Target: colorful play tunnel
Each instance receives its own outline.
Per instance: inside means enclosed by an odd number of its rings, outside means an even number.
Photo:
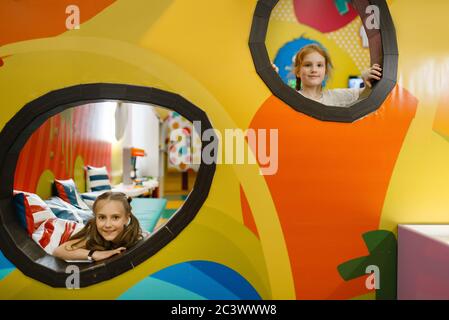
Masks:
[[[449,299],[448,272],[441,269],[435,256],[449,257],[449,232],[443,226],[449,222],[449,104],[448,93],[449,30],[445,16],[449,9],[449,1],[383,0],[349,1],[329,0],[213,0],[171,0],[155,1],[99,0],[21,1],[5,0],[0,3],[0,283],[0,299],[119,299],[123,300],[198,299],[254,300],[277,299],[379,299],[424,298]],[[67,263],[51,255],[47,246],[62,244],[64,234],[55,240],[56,231],[44,242],[45,228],[39,239],[28,234],[29,221],[18,216],[16,194],[23,194],[29,205],[24,217],[45,209],[53,217],[86,224],[79,210],[88,211],[101,188],[125,190],[133,197],[135,214],[150,237],[128,252],[97,264],[79,263],[82,287],[72,291],[64,287]],[[332,56],[334,71],[324,84],[326,89],[360,88],[362,72],[375,63],[383,65],[384,77],[374,86],[370,95],[348,107],[327,107],[296,93],[292,62],[299,49],[311,43],[319,44]],[[419,234],[432,240],[423,256],[423,268],[410,269],[413,248],[421,248]],[[55,181],[71,181],[57,198],[74,206],[69,213],[55,213]],[[242,161],[237,158],[238,148],[246,151]],[[239,144],[233,144],[242,132],[247,134]],[[436,228],[408,227],[426,224]],[[444,283],[436,287],[427,283]]]

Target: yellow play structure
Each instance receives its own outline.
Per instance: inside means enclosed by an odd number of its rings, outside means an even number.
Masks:
[[[342,299],[396,299],[396,241],[398,223],[445,223],[449,221],[449,118],[448,79],[449,43],[443,36],[449,32],[445,16],[449,9],[449,1],[385,0],[394,23],[398,48],[397,83],[377,110],[352,123],[322,121],[295,110],[275,96],[256,71],[248,41],[258,0],[173,0],[153,1],[141,0],[57,1],[7,1],[0,3],[0,129],[6,128],[9,121],[27,104],[53,91],[84,84],[117,84],[153,88],[179,95],[203,111],[215,130],[224,134],[226,129],[278,129],[277,173],[261,176],[258,163],[218,163],[207,198],[190,224],[162,249],[134,268],[110,279],[76,290],[53,287],[26,275],[5,255],[0,254],[0,299]],[[346,87],[348,76],[358,74],[370,64],[369,51],[361,45],[358,35],[362,22],[358,16],[327,32],[295,19],[301,1],[280,0],[271,14],[266,43],[269,59],[274,62],[279,49],[290,40],[301,38],[321,43],[333,54],[336,67],[331,87]],[[378,290],[367,289],[365,267],[376,264],[384,274]],[[339,1],[322,1],[323,5],[336,6]]]

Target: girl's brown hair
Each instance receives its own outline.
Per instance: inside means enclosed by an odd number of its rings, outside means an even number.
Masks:
[[[310,53],[317,52],[325,58],[326,69],[325,73],[329,79],[333,66],[330,56],[327,51],[317,44],[310,44],[305,46],[297,53],[295,58],[293,70],[296,77],[296,90],[301,90],[301,79],[297,75],[299,71],[305,56]]]
[[[70,240],[74,240],[78,239],[81,240],[71,246],[71,249],[77,249],[76,246],[86,240],[86,249],[91,250],[97,250],[101,251],[106,250],[110,250],[122,247],[130,248],[143,238],[139,222],[136,217],[132,214],[130,203],[132,199],[127,197],[124,193],[118,192],[106,192],[98,196],[93,205],[94,218],[88,221],[88,222],[82,230],[71,237]],[[126,212],[130,217],[130,222],[118,236],[112,241],[108,241],[103,238],[98,231],[96,225],[96,214],[99,201],[117,201],[121,202]]]

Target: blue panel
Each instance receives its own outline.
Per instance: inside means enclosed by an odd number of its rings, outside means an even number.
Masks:
[[[0,269],[13,268],[15,267],[3,254],[0,250]]]
[[[147,277],[119,297],[118,300],[204,300],[205,298],[199,295],[188,290],[158,279],[150,277]]]
[[[10,273],[15,270],[15,266],[3,255],[1,251],[0,252],[0,280],[7,276]]]
[[[229,268],[225,266],[220,264],[203,261],[192,261],[191,264],[232,292],[241,299],[260,300],[261,298],[260,296],[247,280],[243,278],[240,274]]]
[[[153,277],[176,285],[196,293],[209,299],[217,299],[236,300],[240,298],[235,295],[213,279],[200,271],[191,264],[189,263],[182,263],[160,271],[152,276]]]
[[[9,268],[7,269],[0,269],[0,280],[1,280],[8,275],[10,275],[8,274],[15,270],[15,268]]]
[[[260,297],[251,285],[240,275],[231,269],[220,264],[207,261],[197,261],[193,262],[188,262],[172,266],[156,273],[152,277],[168,282],[187,289],[209,299],[226,299],[230,300],[243,299],[260,299]]]

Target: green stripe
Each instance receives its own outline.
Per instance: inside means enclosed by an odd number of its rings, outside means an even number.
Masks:
[[[172,216],[177,210],[178,209],[165,209],[162,215],[162,218],[166,219],[170,219]]]

